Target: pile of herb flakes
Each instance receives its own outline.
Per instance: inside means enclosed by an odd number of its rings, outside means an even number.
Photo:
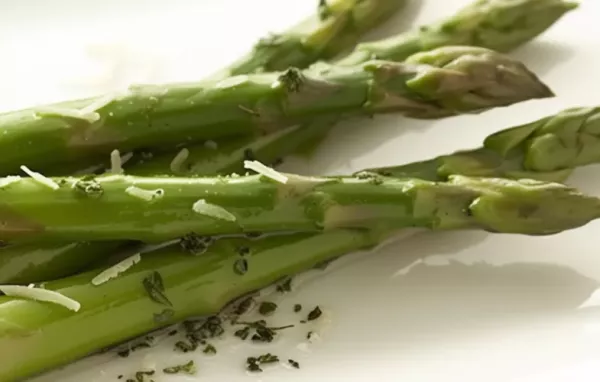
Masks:
[[[218,339],[229,333],[241,341],[248,341],[254,343],[271,343],[286,330],[317,320],[322,317],[322,310],[318,305],[305,313],[302,305],[297,303],[292,306],[292,313],[299,318],[284,326],[273,326],[266,321],[279,311],[279,307],[275,302],[267,300],[257,302],[251,296],[235,303],[234,307],[219,315],[197,320],[186,320],[175,329],[166,332],[166,337],[178,337],[175,341],[173,347],[174,351],[182,353],[201,351],[205,354],[212,355],[217,354],[218,349],[213,340]],[[253,373],[262,372],[264,366],[283,363],[288,365],[292,368],[299,369],[300,363],[292,359],[282,360],[277,354],[265,353],[260,355],[247,357],[245,364],[246,370]],[[163,292],[162,280],[159,275],[153,274],[144,280],[145,289],[152,300],[166,308],[160,313],[155,315],[155,319],[160,319],[159,315],[164,314],[169,311],[170,302]],[[126,357],[136,350],[153,347],[155,340],[154,336],[148,336],[131,342],[127,348],[116,353],[120,356]],[[161,371],[165,374],[195,374],[197,369],[195,362],[191,360],[182,364],[166,367]],[[156,374],[156,370],[142,370],[134,373],[134,377],[126,379],[125,382],[153,382],[152,378]],[[276,291],[283,294],[291,291],[292,278],[288,278],[276,286]],[[257,320],[246,320],[242,318],[251,314],[258,314],[262,318]],[[305,336],[307,341],[316,336],[314,332],[309,330]],[[124,375],[119,375],[117,379],[123,379]]]

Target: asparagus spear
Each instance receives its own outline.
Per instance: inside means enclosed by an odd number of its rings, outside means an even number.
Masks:
[[[108,257],[109,253],[124,245],[119,242],[79,242],[58,244],[52,243],[29,245],[18,245],[5,247],[0,249],[0,284],[27,284],[72,275],[85,269],[96,259],[103,257]]]
[[[192,316],[203,316],[217,313],[230,300],[269,285],[285,276],[309,269],[320,263],[334,258],[354,248],[368,248],[379,240],[365,231],[337,230],[320,235],[300,234],[270,237],[258,240],[238,239],[231,238],[217,241],[202,256],[192,256],[182,251],[179,246],[142,255],[142,260],[116,278],[98,286],[91,285],[91,281],[102,269],[44,284],[47,290],[57,291],[81,303],[81,309],[76,313],[59,306],[41,302],[0,296],[0,351],[3,361],[0,365],[0,380],[7,382],[14,381],[69,362],[111,345]],[[164,282],[165,295],[172,306],[165,306],[152,301],[143,287],[143,280],[154,273],[158,271]],[[249,253],[244,256],[247,262],[247,272],[241,275],[234,271],[236,263],[243,258],[238,253],[241,247],[249,248]],[[169,308],[171,315],[159,315]]]
[[[251,52],[213,76],[212,79],[222,79],[232,76],[260,71],[275,71],[284,70],[290,67],[304,68],[319,60],[326,60],[355,45],[363,34],[391,16],[407,2],[404,0],[320,0],[319,4],[318,13],[282,34],[274,34],[260,40]]]
[[[318,13],[281,35],[273,35],[261,40],[249,54],[218,74],[213,76],[213,81],[229,74],[243,74],[251,72],[281,70],[286,69],[290,66],[304,67],[319,59],[327,59],[354,44],[363,33],[376,26],[391,16],[404,5],[405,0],[334,0],[320,4]],[[57,278],[69,275],[84,268],[95,258],[102,256],[111,248],[116,249],[117,244],[70,243],[72,244],[47,244],[42,247],[26,245],[11,246],[0,250],[0,283],[28,283]],[[228,173],[232,163],[220,157],[221,162],[212,164],[208,174],[213,175],[219,172]],[[270,146],[263,143],[257,143],[256,151],[264,146],[266,150],[270,150]],[[287,141],[280,138],[278,148]],[[324,12],[323,17],[318,16]]]
[[[600,204],[598,199],[582,195],[562,185],[525,180],[515,181],[493,178],[472,178],[452,175],[447,182],[433,182],[410,178],[402,179],[379,177],[307,177],[277,174],[288,182],[283,184],[261,175],[227,178],[147,178],[118,175],[95,178],[96,190],[102,190],[102,196],[84,196],[77,186],[78,178],[62,179],[63,186],[52,191],[32,178],[25,178],[4,188],[0,205],[0,239],[9,242],[29,241],[130,240],[153,242],[175,239],[191,232],[204,236],[258,232],[289,231],[315,232],[337,228],[395,229],[416,226],[439,230],[448,229],[477,228],[495,232],[530,234],[551,234],[583,225],[599,216]]]
[[[387,60],[400,61],[417,52],[429,50],[448,45],[469,45],[486,47],[498,51],[509,51],[536,37],[550,27],[566,13],[578,6],[577,2],[562,0],[478,0],[463,9],[453,16],[436,24],[421,27],[419,30],[398,35],[379,41],[360,44],[353,53],[340,61],[340,65],[351,65],[375,58]]]
[[[489,136],[484,142],[483,147],[459,152],[405,165],[367,170],[360,172],[364,174],[372,173],[400,178],[417,178],[433,181],[446,181],[449,175],[457,174],[461,175],[518,179],[527,178],[548,181],[563,182],[575,167],[600,162],[600,150],[596,149],[597,143],[596,132],[600,127],[600,107],[569,109],[534,122],[500,131]],[[107,244],[99,244],[99,248],[88,244],[75,246],[66,244],[64,245],[47,245],[43,249],[33,250],[32,246],[22,245],[0,249],[0,282],[25,283],[40,281],[47,277],[51,279],[70,274],[96,258],[104,256],[103,250]],[[216,157],[214,161],[206,160],[204,170],[218,172],[222,169],[236,169],[236,162],[230,162],[228,157]],[[56,259],[46,267],[45,261]],[[284,140],[279,144],[285,144],[290,140]],[[258,147],[255,152],[261,152]]]
[[[452,16],[436,24],[422,27],[418,30],[400,34],[390,38],[361,45],[348,56],[338,61],[337,65],[357,65],[373,58],[395,61],[403,61],[413,54],[449,45],[469,45],[505,51],[513,50],[537,36],[551,26],[569,11],[577,7],[575,2],[560,0],[477,0]],[[297,129],[288,129],[272,138],[267,136],[256,141],[254,135],[232,141],[220,143],[218,153],[201,145],[188,146],[189,154],[188,163],[189,167],[176,173],[192,173],[209,176],[215,164],[227,159],[228,165],[224,174],[241,171],[243,160],[248,158],[248,153],[262,162],[275,165],[280,158],[293,152],[304,144],[322,137],[340,118],[329,118],[308,123]],[[150,161],[131,166],[128,171],[133,174],[146,175],[171,172],[169,165],[174,157],[173,153],[159,155]]]
[[[600,126],[600,108],[594,108],[577,108],[567,109],[557,114],[529,123],[500,131],[489,136],[484,140],[483,147],[442,156],[432,159],[399,166],[385,167],[367,170],[362,173],[373,173],[396,177],[416,177],[427,180],[438,181],[446,179],[453,174],[472,176],[516,178],[525,178],[561,182],[567,178],[575,167],[600,162],[599,138]]]
[[[29,109],[0,115],[0,150],[3,154],[0,173],[15,171],[22,163],[39,170],[62,162],[95,160],[117,148],[123,152],[146,147],[172,147],[184,142],[258,132],[275,131],[316,117],[353,113],[367,114],[397,112],[416,118],[434,118],[468,112],[475,112],[531,99],[552,96],[551,91],[521,63],[486,49],[467,47],[447,47],[413,56],[404,63],[372,61],[353,67],[329,67],[302,72],[292,68],[285,72],[238,76],[214,83],[204,83],[133,87],[127,94],[101,101],[74,101],[68,105]]]

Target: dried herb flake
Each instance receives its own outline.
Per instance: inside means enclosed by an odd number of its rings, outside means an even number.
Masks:
[[[166,374],[174,374],[183,373],[192,375],[196,373],[196,367],[193,359],[185,364],[172,366],[170,367],[164,368],[163,371]]]

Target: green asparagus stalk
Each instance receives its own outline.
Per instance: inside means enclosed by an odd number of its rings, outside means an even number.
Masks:
[[[319,59],[327,59],[356,43],[359,37],[391,16],[404,5],[405,0],[335,0],[320,5],[318,14],[326,12],[323,16],[315,15],[281,35],[273,35],[260,41],[252,52],[211,79],[216,80],[228,74],[244,74],[253,72],[283,70],[290,66],[304,67]],[[117,249],[117,244],[70,243],[72,244],[47,244],[43,246],[18,245],[0,249],[0,283],[28,283],[64,277],[82,269],[96,258],[105,257],[110,248]],[[211,160],[211,165],[205,174],[230,173],[229,168],[235,168],[232,162],[220,156],[217,161]],[[258,142],[252,147],[258,152],[271,152],[275,141],[269,140],[270,145]],[[277,147],[281,149],[290,141],[286,139],[278,139]],[[241,141],[235,138],[234,143]],[[236,146],[230,145],[233,151]]]
[[[290,67],[304,68],[319,60],[328,60],[347,49],[353,47],[364,33],[386,20],[405,4],[407,0],[321,0],[319,4],[318,13],[282,34],[274,34],[262,39],[257,43],[252,51],[228,67],[214,75],[212,79],[222,79],[232,76],[263,71],[277,71],[284,70]]]
[[[417,52],[429,50],[448,45],[467,45],[480,46],[503,52],[511,50],[536,37],[550,27],[564,15],[578,6],[577,2],[562,0],[478,0],[463,9],[453,16],[436,24],[421,27],[419,30],[402,34],[383,40],[361,44],[356,48],[354,52],[338,63],[342,65],[351,65],[373,59],[400,61]]]
[[[433,25],[422,27],[418,30],[400,34],[390,38],[361,45],[348,56],[336,62],[337,65],[357,65],[374,58],[401,62],[416,53],[451,45],[468,45],[504,51],[509,51],[517,48],[537,36],[551,26],[569,11],[577,7],[575,2],[560,0],[477,0],[445,20]],[[191,174],[210,175],[215,163],[225,160],[229,163],[224,174],[242,171],[243,160],[248,158],[248,153],[265,164],[277,164],[279,159],[294,152],[308,142],[315,141],[327,133],[340,118],[329,118],[308,123],[297,129],[289,129],[280,133],[274,138],[267,136],[256,141],[256,137],[252,136],[219,143],[218,151],[198,145],[187,146],[189,151],[188,168],[174,171],[179,174]],[[139,175],[150,175],[173,172],[169,165],[175,154],[158,154],[158,156],[139,165],[134,161],[128,171],[132,174]]]
[[[361,173],[372,173],[399,178],[417,178],[433,181],[446,181],[450,175],[460,174],[465,176],[507,178],[515,179],[526,178],[547,181],[562,182],[578,166],[600,162],[597,133],[600,128],[600,108],[577,108],[569,109],[534,122],[500,131],[486,138],[483,147],[459,152],[405,165],[366,170]],[[66,244],[57,246],[49,245],[42,249],[26,245],[13,246],[0,249],[0,283],[26,283],[40,281],[47,278],[51,279],[71,274],[81,268],[95,258],[103,257],[105,246],[101,244],[97,247],[88,244],[75,246]],[[219,172],[220,168],[236,169],[236,162],[229,162],[229,157],[225,156],[205,160],[205,170]],[[54,260],[49,265],[45,265],[46,260]]]
[[[301,272],[356,248],[369,248],[380,239],[365,231],[337,230],[320,235],[300,234],[270,237],[258,240],[240,239],[225,239],[217,241],[202,256],[193,256],[176,247],[142,255],[141,261],[117,277],[95,287],[90,282],[102,269],[43,284],[45,289],[56,291],[79,302],[82,308],[76,313],[61,306],[42,302],[0,296],[0,355],[4,361],[0,365],[0,380],[7,382],[15,381],[67,363],[109,346],[192,316],[202,316],[216,314],[231,300],[269,285],[285,276]],[[162,277],[169,306],[158,304],[150,299],[143,285],[143,280],[157,271]],[[247,271],[242,275],[235,271],[236,265],[242,258],[238,252],[242,246],[250,250],[245,256]],[[173,314],[161,314],[166,310]]]
[[[378,168],[367,170],[362,173],[373,173],[401,178],[412,177],[434,181],[442,181],[455,174],[479,177],[525,178],[559,182],[564,181],[576,167],[600,162],[600,108],[574,108],[565,110],[557,114],[529,123],[500,131],[489,136],[484,140],[483,147],[442,156],[429,160],[416,162],[404,165]]]
[[[93,182],[93,194],[85,195],[78,178],[65,178],[58,181],[63,185],[53,191],[33,178],[24,178],[4,187],[0,204],[0,239],[6,242],[135,240],[147,242],[159,242],[179,238],[191,232],[205,236],[261,232],[289,231],[316,232],[338,228],[360,228],[393,230],[408,227],[423,227],[438,230],[476,228],[488,231],[536,235],[551,234],[583,225],[599,216],[600,200],[583,195],[560,184],[525,180],[516,181],[493,178],[472,178],[452,175],[447,182],[433,182],[410,178],[402,179],[379,177],[307,177],[276,173],[285,183],[279,183],[263,175],[210,178],[147,178],[118,175],[97,177]]]
[[[485,49],[468,47],[447,47],[430,52],[414,55],[404,63],[372,61],[353,67],[330,67],[302,72],[292,68],[285,72],[238,76],[214,83],[183,84],[133,87],[126,94],[101,101],[75,101],[68,105],[31,109],[0,115],[0,150],[3,154],[0,172],[14,172],[21,165],[25,164],[38,170],[64,162],[84,163],[88,160],[98,160],[98,155],[106,155],[116,148],[122,152],[149,147],[172,147],[182,143],[235,135],[274,131],[317,117],[352,113],[365,114],[396,112],[416,118],[435,118],[468,112],[475,112],[536,98],[550,97],[553,93],[520,62]]]
[[[29,245],[17,245],[0,248],[0,284],[27,284],[72,275],[85,269],[96,259],[109,256],[111,252],[124,246],[121,242],[78,242],[76,243],[57,244],[53,243]]]

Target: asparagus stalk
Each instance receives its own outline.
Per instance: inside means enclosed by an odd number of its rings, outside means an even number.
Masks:
[[[535,235],[550,234],[578,227],[598,217],[600,212],[600,201],[559,184],[525,180],[516,181],[493,178],[472,178],[452,175],[447,182],[433,182],[410,178],[402,179],[379,177],[307,177],[277,174],[288,179],[286,184],[279,183],[262,175],[210,178],[146,178],[120,175],[99,177],[94,180],[95,190],[101,190],[102,195],[83,195],[77,185],[82,179],[64,178],[60,188],[51,191],[34,179],[26,178],[5,187],[0,205],[0,239],[8,242],[47,241],[68,241],[137,240],[147,242],[158,242],[179,238],[191,232],[204,236],[260,232],[290,231],[315,232],[339,228],[396,229],[407,227],[424,227],[437,230],[475,228],[496,232],[515,233]]]
[[[568,177],[575,167],[600,162],[600,139],[598,135],[600,128],[600,108],[571,108],[554,115],[526,124],[506,129],[490,135],[485,139],[482,147],[441,156],[429,160],[416,162],[404,165],[378,168],[367,170],[362,173],[373,173],[401,178],[412,177],[434,181],[442,181],[454,174],[481,177],[527,178],[548,181],[562,182]]]
[[[274,34],[262,39],[256,44],[251,52],[213,76],[212,79],[222,79],[232,76],[263,71],[277,71],[284,70],[290,67],[305,68],[318,60],[326,60],[332,58],[346,49],[353,47],[363,34],[391,16],[407,2],[404,0],[321,0],[319,4],[318,13],[282,34]]]
[[[600,150],[597,149],[598,141],[596,133],[600,127],[600,107],[568,109],[554,115],[530,123],[500,131],[486,138],[482,147],[442,156],[429,160],[398,166],[378,168],[363,171],[358,175],[371,173],[399,178],[417,178],[433,181],[446,181],[451,174],[479,177],[489,177],[517,179],[524,178],[558,182],[564,181],[575,167],[600,162]],[[42,249],[24,244],[0,249],[0,283],[28,283],[65,276],[73,273],[96,258],[103,256],[106,244],[101,243],[96,247],[90,244],[45,245]],[[226,156],[205,160],[202,172],[211,172],[230,171],[236,169],[237,163]],[[256,145],[254,153],[262,153]],[[286,144],[290,140],[284,140],[278,144]]]
[[[290,66],[305,67],[319,59],[327,59],[356,43],[361,35],[387,19],[404,5],[405,0],[333,0],[320,5],[318,13],[281,35],[273,35],[261,40],[250,53],[226,69],[213,76],[213,81],[232,74],[244,74],[254,72],[284,70]],[[118,247],[116,243],[93,244],[89,243],[72,243],[68,244],[47,244],[43,246],[18,245],[0,249],[0,283],[20,283],[24,284],[63,277],[80,270],[91,263],[95,258],[104,257],[107,252]],[[233,172],[228,168],[234,168],[233,163],[220,156],[217,162],[211,161],[210,169],[206,169],[208,175]],[[258,142],[253,147],[262,153],[263,149],[267,152],[273,151],[270,145]],[[277,144],[280,149],[289,141],[285,139],[278,139]],[[276,143],[269,139],[269,144]],[[241,140],[234,139],[235,144]]]
[[[503,52],[511,50],[536,37],[550,27],[564,15],[578,6],[577,2],[562,0],[477,0],[449,18],[432,25],[422,27],[418,30],[402,34],[378,41],[361,44],[351,54],[340,61],[340,65],[352,65],[376,58],[386,60],[400,61],[417,52],[429,50],[448,45],[469,45],[486,47],[490,49]]]
[[[418,30],[400,34],[384,40],[362,44],[348,56],[336,62],[337,65],[355,65],[363,63],[373,58],[395,61],[402,61],[415,53],[451,45],[468,45],[503,51],[509,51],[517,48],[537,36],[558,21],[564,14],[578,7],[575,2],[560,0],[477,0],[452,16],[435,24],[422,27]],[[276,164],[280,158],[296,151],[297,147],[323,136],[338,122],[340,118],[329,118],[304,124],[298,129],[288,129],[273,138],[267,136],[256,141],[254,135],[219,144],[219,153],[199,145],[188,146],[189,153],[188,168],[175,171],[179,174],[189,174],[212,175],[213,164],[226,160],[232,165],[227,165],[225,174],[242,171],[243,160],[248,158],[248,153],[262,162],[269,164]],[[169,166],[174,154],[169,153],[156,156],[153,160],[131,166],[128,172],[138,175],[151,175],[159,173],[168,173],[172,171]]]
[[[60,244],[52,243],[29,245],[17,245],[0,248],[0,284],[27,284],[72,275],[85,269],[96,259],[103,257],[108,257],[111,252],[123,246],[120,242],[78,242]]]
[[[18,380],[77,359],[103,348],[192,316],[203,316],[217,313],[228,301],[269,285],[285,276],[301,272],[356,248],[369,248],[380,239],[365,231],[337,230],[320,235],[300,234],[270,237],[258,240],[238,239],[231,238],[217,241],[202,256],[192,256],[176,247],[142,255],[142,260],[116,278],[98,286],[91,285],[91,280],[102,270],[97,270],[45,284],[46,289],[59,292],[81,303],[81,310],[76,313],[59,306],[41,302],[0,296],[0,354],[3,358],[0,368],[0,380],[7,382]],[[171,304],[172,315],[163,315],[164,320],[155,320],[167,307],[151,301],[141,282],[154,272],[159,272],[164,282],[165,294]],[[241,258],[239,250],[243,246],[250,250],[244,257],[248,263],[247,272],[242,275],[234,271],[235,265]]]
[[[0,172],[10,172],[25,164],[38,170],[63,162],[86,163],[119,148],[122,152],[151,147],[172,147],[182,143],[235,135],[275,131],[316,117],[352,113],[365,114],[397,112],[416,118],[436,118],[468,112],[475,112],[536,98],[550,97],[553,93],[520,62],[482,48],[462,47],[447,47],[430,52],[414,55],[404,63],[372,61],[353,67],[329,67],[302,72],[292,68],[285,72],[237,76],[219,82],[132,87],[126,94],[101,101],[75,101],[68,105],[29,109],[0,115],[0,150],[3,154]]]

